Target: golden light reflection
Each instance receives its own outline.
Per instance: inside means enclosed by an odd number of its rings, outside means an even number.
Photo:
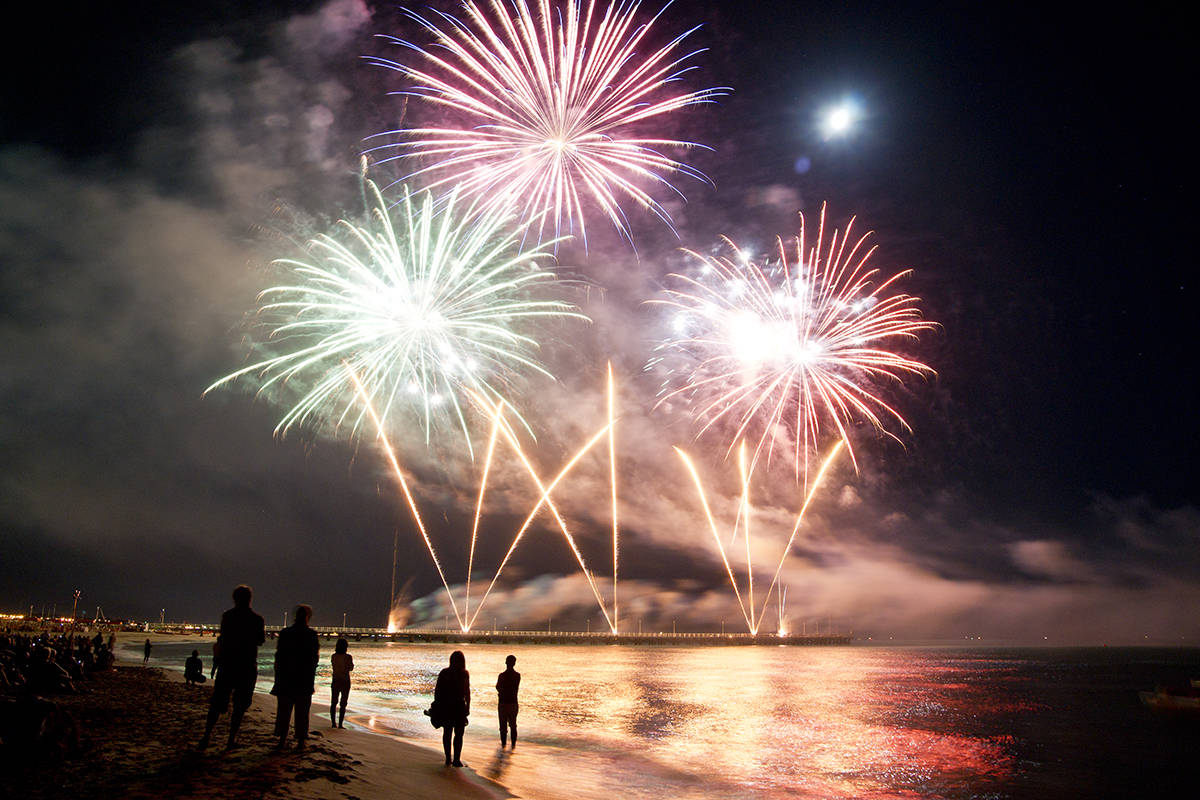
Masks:
[[[685,799],[722,796],[777,798],[900,798],[960,796],[953,787],[978,789],[1010,778],[1017,766],[1010,739],[965,734],[962,725],[944,721],[926,726],[906,716],[915,702],[928,709],[960,691],[927,673],[928,663],[907,672],[895,650],[878,655],[851,648],[748,647],[664,649],[646,647],[593,649],[577,656],[567,648],[553,648],[554,674],[549,687],[532,681],[522,707],[530,729],[541,723],[607,740],[590,744],[587,753],[555,753],[562,761],[524,765],[518,760],[506,766],[506,784],[520,795],[548,798],[619,796],[627,798],[666,796]],[[606,745],[638,760],[610,778],[603,768],[586,766]],[[965,689],[965,705],[979,712],[980,686]],[[628,770],[638,771],[642,784],[630,785]]]
[[[463,758],[481,774],[503,775],[505,787],[518,796],[552,800],[620,797],[624,800],[705,800],[719,796],[764,800],[1005,797],[1026,773],[1018,754],[1024,745],[1014,734],[1013,722],[1048,710],[1021,688],[1025,679],[1009,660],[957,659],[938,649],[779,647],[719,647],[443,645],[354,645],[356,685],[351,698],[354,724],[437,748],[441,737],[422,714],[432,698],[433,685],[450,649],[464,649],[475,690]],[[496,706],[490,680],[510,652],[517,654],[521,685],[521,745],[500,757],[492,725]],[[318,675],[319,694],[328,686],[329,672],[324,663]]]

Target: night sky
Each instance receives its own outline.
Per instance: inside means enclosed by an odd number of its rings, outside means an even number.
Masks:
[[[722,514],[735,509],[735,464],[681,412],[655,409],[656,378],[643,370],[663,332],[655,300],[667,274],[685,263],[677,248],[708,249],[722,234],[765,251],[827,205],[830,223],[874,233],[876,267],[915,272],[900,288],[920,297],[923,314],[941,326],[911,351],[938,373],[891,396],[913,429],[895,441],[856,427],[859,472],[842,462],[817,497],[783,572],[792,627],[830,621],[876,640],[983,640],[1067,643],[1196,643],[1200,636],[1200,494],[1192,461],[1197,439],[1193,339],[1196,130],[1186,97],[1196,66],[1180,20],[1165,8],[1077,13],[1045,4],[980,10],[964,4],[798,4],[782,15],[751,4],[679,1],[655,23],[664,38],[696,26],[688,88],[732,87],[719,104],[678,111],[660,132],[711,146],[681,156],[715,184],[676,178],[687,204],[665,195],[679,238],[649,214],[630,212],[636,253],[593,216],[587,245],[560,249],[561,270],[591,284],[572,298],[594,322],[559,326],[541,354],[559,382],[531,380],[520,404],[538,430],[537,465],[548,476],[603,424],[605,362],[619,376],[622,628],[713,630],[745,626],[674,444],[696,455]],[[298,254],[292,240],[361,213],[357,173],[366,138],[398,125],[402,77],[361,57],[403,55],[375,34],[420,35],[395,5],[354,0],[272,4],[228,1],[194,4],[102,3],[50,19],[26,7],[5,27],[0,123],[0,612],[70,610],[74,590],[88,616],[215,622],[237,582],[254,586],[256,607],[273,623],[299,601],[315,606],[314,624],[385,625],[393,581],[417,622],[443,624],[441,584],[374,440],[315,430],[273,435],[284,408],[240,386],[201,396],[211,383],[247,363],[247,321],[272,259]],[[520,546],[479,619],[509,627],[599,628],[603,620],[561,533],[541,523]],[[454,443],[394,431],[450,582],[464,581],[476,477]],[[612,576],[605,460],[591,459],[556,496],[597,577]],[[759,570],[772,571],[801,495],[791,471],[772,468],[754,497]],[[487,579],[533,500],[515,467],[497,481],[474,580]],[[849,98],[864,111],[850,136],[825,141],[817,126],[822,110]],[[396,164],[377,166],[382,184],[401,176]]]

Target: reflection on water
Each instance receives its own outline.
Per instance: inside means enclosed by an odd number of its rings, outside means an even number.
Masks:
[[[1200,745],[1200,725],[1159,720],[1138,704],[1136,690],[1200,675],[1200,651],[1139,649],[1005,650],[755,647],[520,646],[464,645],[474,699],[463,758],[471,767],[527,798],[863,798],[1067,798],[1173,796],[1177,785],[1194,786],[1200,774],[1194,754]],[[430,704],[435,679],[452,646],[350,643],[356,666],[347,721],[440,749],[440,735],[420,712]],[[513,752],[499,750],[494,683],[509,651],[517,656],[522,679],[519,745]],[[314,708],[327,696],[328,653],[323,644],[322,684]]]
[[[934,782],[1004,774],[1012,765],[995,742],[969,737],[894,725],[880,702],[882,695],[893,701],[903,677],[889,669],[881,681],[880,664],[863,651],[848,649],[732,648],[688,649],[624,648],[573,659],[574,672],[537,693],[536,708],[560,738],[577,737],[580,729],[588,730],[596,745],[624,754],[632,751],[647,762],[640,769],[657,775],[646,796],[653,796],[661,779],[673,783],[675,796],[686,796],[693,783],[698,796],[710,794],[717,784],[771,796],[859,797],[892,796],[896,790],[927,788]],[[631,796],[628,785],[611,786]],[[585,767],[572,763],[569,775]]]

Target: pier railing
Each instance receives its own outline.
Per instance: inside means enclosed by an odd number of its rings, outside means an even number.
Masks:
[[[313,626],[319,636],[326,638],[344,637],[353,641],[464,644],[544,644],[710,645],[715,646],[782,645],[809,646],[850,645],[853,640],[853,633],[759,633],[719,633],[627,632],[613,633],[608,631],[496,630],[463,631],[450,629],[418,628],[389,631],[384,628]],[[152,632],[215,636],[219,626],[210,624],[178,625],[152,623],[145,627]],[[267,635],[273,638],[280,628],[270,627]]]

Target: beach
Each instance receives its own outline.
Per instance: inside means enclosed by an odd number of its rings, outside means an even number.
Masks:
[[[445,768],[441,752],[378,734],[329,727],[327,720],[312,715],[309,745],[303,752],[273,750],[274,698],[257,692],[240,730],[237,750],[222,752],[228,725],[228,713],[218,723],[213,747],[201,752],[194,749],[203,729],[213,682],[187,686],[180,671],[142,666],[140,657],[133,659],[134,642],[144,642],[145,635],[122,634],[115,669],[95,674],[79,683],[79,694],[49,697],[72,714],[78,727],[83,750],[72,755],[6,766],[5,782],[12,796],[35,800],[42,798],[268,798],[283,797],[316,800],[371,800],[375,798],[432,798],[448,800],[481,800],[514,797],[508,790],[468,769]],[[150,636],[152,642],[182,642],[178,636]],[[213,640],[196,639],[196,648],[204,652]],[[270,688],[269,676],[260,675],[259,690]],[[323,695],[315,699],[313,711],[321,710]]]

